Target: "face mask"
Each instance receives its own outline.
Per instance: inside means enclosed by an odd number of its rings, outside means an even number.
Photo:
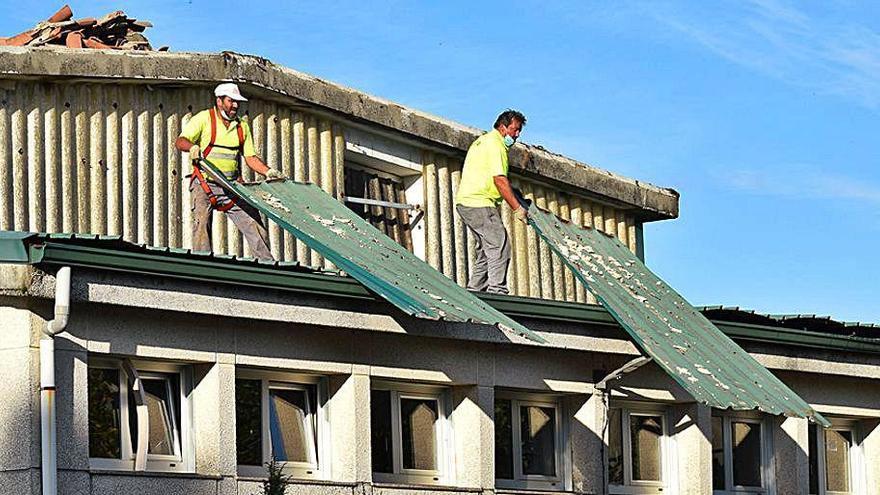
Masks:
[[[232,121],[234,119],[232,119],[227,115],[225,111],[221,109],[220,112],[223,119],[228,121]]]
[[[508,135],[505,135],[503,139],[504,145],[508,148],[512,146],[515,142],[515,139]]]

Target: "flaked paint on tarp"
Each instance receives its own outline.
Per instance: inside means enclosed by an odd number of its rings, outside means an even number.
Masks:
[[[828,421],[745,351],[725,335],[680,295],[653,273],[625,246],[615,238],[595,229],[579,227],[531,204],[529,222],[574,273],[577,279],[596,295],[598,300],[632,337],[638,346],[699,402],[721,409],[750,410],[757,409],[768,413],[809,418],[824,426],[829,426]]]
[[[364,285],[408,314],[421,318],[454,322],[470,322],[494,325],[507,333],[521,336],[536,342],[546,341],[524,326],[496,310],[415,256],[315,185],[284,179],[243,184],[226,180],[221,174],[215,173],[216,180],[267,215],[270,219]],[[205,168],[214,168],[209,162],[203,161]]]

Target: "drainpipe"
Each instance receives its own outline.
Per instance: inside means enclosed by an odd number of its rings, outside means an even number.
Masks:
[[[57,495],[57,445],[55,411],[55,369],[54,336],[66,329],[69,317],[70,287],[70,267],[61,267],[56,274],[54,317],[48,324],[40,341],[40,389],[41,411],[41,455],[42,495]]]

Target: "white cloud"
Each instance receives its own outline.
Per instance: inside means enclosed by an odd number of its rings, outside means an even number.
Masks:
[[[774,170],[738,169],[723,173],[714,173],[715,179],[736,189],[758,194],[803,199],[827,199],[848,201],[868,205],[880,205],[880,184],[859,178],[817,170],[807,166],[797,166],[793,167],[784,167]]]
[[[843,21],[805,13],[784,0],[752,0],[748,2],[712,3],[714,12],[703,11],[699,4],[690,3],[686,10],[676,9],[667,4],[648,3],[643,5],[654,19],[691,39],[708,50],[734,63],[793,85],[818,93],[838,95],[872,109],[880,108],[880,32],[859,23],[858,19]]]

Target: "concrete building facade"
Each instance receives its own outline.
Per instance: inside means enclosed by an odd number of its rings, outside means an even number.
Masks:
[[[271,234],[275,256],[301,265],[263,265],[241,257],[249,254],[235,231],[216,219],[215,254],[188,252],[187,197],[181,156],[170,148],[178,129],[193,112],[210,103],[209,88],[218,81],[236,80],[253,100],[249,110],[261,154],[295,179],[313,181],[342,201],[351,196],[349,169],[393,182],[397,196],[373,196],[418,205],[404,221],[383,209],[374,221],[390,235],[408,228],[412,251],[461,284],[473,252],[451,206],[464,152],[477,131],[243,55],[133,54],[7,48],[0,51],[0,230],[81,233],[64,239],[46,235],[0,241],[0,246],[21,246],[21,256],[0,249],[0,365],[5,382],[0,413],[0,493],[40,493],[40,341],[53,312],[58,268],[72,267],[70,323],[55,339],[59,493],[258,494],[271,455],[285,459],[290,493],[410,495],[436,493],[491,493],[880,494],[880,339],[799,328],[727,315],[713,319],[719,327],[834,424],[826,431],[801,419],[711,409],[699,404],[652,362],[597,388],[609,374],[641,354],[637,346],[532,233],[511,223],[515,257],[511,272],[512,296],[482,295],[482,299],[544,336],[546,345],[507,336],[491,326],[422,320],[404,315],[277,228]],[[510,153],[516,180],[538,204],[576,222],[614,234],[635,253],[644,253],[643,222],[678,216],[677,193],[586,166],[536,147],[518,146]],[[120,239],[92,237],[85,233],[119,235]]]

